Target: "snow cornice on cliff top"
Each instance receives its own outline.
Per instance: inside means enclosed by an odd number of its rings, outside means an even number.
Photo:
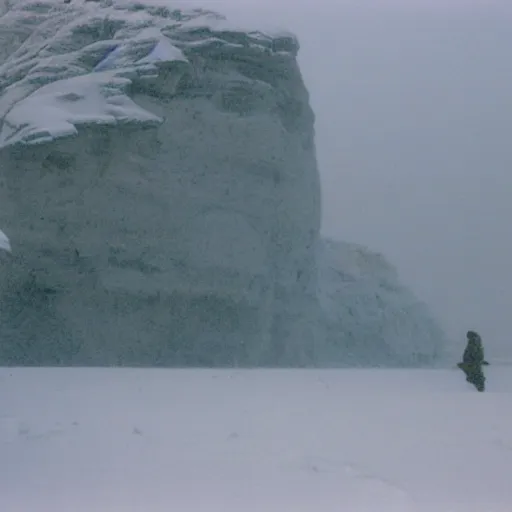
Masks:
[[[78,126],[97,125],[133,125],[139,127],[159,125],[162,119],[137,105],[130,97],[130,92],[172,96],[180,79],[189,67],[189,59],[196,57],[211,59],[236,59],[256,62],[262,59],[295,58],[299,48],[297,39],[292,34],[257,31],[231,25],[224,17],[212,11],[189,7],[182,1],[157,1],[103,0],[98,2],[76,0],[66,3],[62,0],[17,0],[4,2],[0,8],[0,149],[11,145],[47,143],[58,138],[76,135]]]

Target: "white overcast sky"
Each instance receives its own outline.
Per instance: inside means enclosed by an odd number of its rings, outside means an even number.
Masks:
[[[451,337],[463,345],[466,329],[479,330],[487,343],[489,358],[512,355],[511,317],[512,307],[512,7],[510,0],[356,0],[192,0],[199,4],[223,11],[230,19],[282,26],[296,33],[301,41],[301,65],[316,116],[317,148],[323,188],[323,232],[331,236],[360,243],[385,254],[398,268],[404,282],[428,303]]]

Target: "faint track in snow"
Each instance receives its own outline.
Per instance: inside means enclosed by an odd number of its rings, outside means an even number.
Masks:
[[[352,480],[368,482],[368,493],[373,495],[388,506],[392,506],[395,512],[411,512],[416,510],[414,501],[408,492],[399,485],[384,477],[374,474],[358,465],[337,460],[321,457],[308,457],[302,467],[308,472],[320,474],[324,473],[331,474],[337,473],[342,477],[347,477]]]
[[[357,479],[371,482],[371,486],[369,491],[373,494],[382,495],[390,498],[393,504],[393,510],[397,512],[401,510],[409,512],[415,509],[413,500],[407,491],[399,485],[386,478],[366,470],[355,464],[344,464],[344,471],[347,476]]]
[[[68,428],[64,425],[58,422],[51,426],[35,428],[28,422],[19,419],[15,417],[0,417],[0,443],[11,443],[17,440],[34,441],[52,438],[60,436],[70,432],[78,426],[78,423],[74,422]]]

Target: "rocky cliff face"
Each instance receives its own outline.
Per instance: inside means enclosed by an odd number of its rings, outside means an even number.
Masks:
[[[432,317],[426,305],[401,283],[396,269],[380,254],[355,244],[323,239],[319,245],[318,255],[319,263],[319,298],[324,316],[326,332],[320,364],[339,366],[415,366],[432,365],[444,360],[447,341],[443,331]]]
[[[1,45],[0,164],[2,181],[0,223],[11,240],[13,256],[1,274],[0,361],[9,363],[112,364],[306,364],[312,361],[312,332],[295,318],[315,304],[315,247],[320,223],[319,181],[314,150],[313,116],[296,59],[298,45],[294,36],[245,31],[230,27],[223,18],[211,12],[174,10],[157,4],[123,1],[85,2],[15,1],[0,20]]]
[[[363,251],[362,258],[372,260],[365,274],[351,246],[319,241],[320,197],[314,142],[314,118],[296,60],[298,44],[294,36],[237,29],[212,11],[171,9],[172,2],[115,0],[92,2],[80,0],[8,0],[0,5],[0,224],[11,241],[0,259],[0,364],[189,365],[266,365],[415,364],[435,359],[441,337],[421,305],[397,281],[392,271]]]

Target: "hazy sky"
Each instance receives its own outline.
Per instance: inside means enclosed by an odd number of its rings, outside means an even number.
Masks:
[[[286,27],[298,35],[302,45],[300,60],[317,118],[317,148],[323,187],[323,229],[326,234],[362,244],[384,253],[419,297],[427,301],[452,338],[463,344],[465,331],[472,328],[483,334],[490,360],[504,355],[512,358],[512,338],[508,321],[512,316],[512,90],[512,6],[510,1],[444,0],[329,0],[200,0],[196,3],[222,9],[230,18]]]

